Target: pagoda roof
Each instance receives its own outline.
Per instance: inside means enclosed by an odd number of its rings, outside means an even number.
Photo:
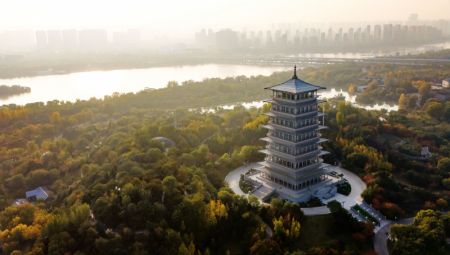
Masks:
[[[314,91],[321,89],[325,89],[327,88],[311,84],[302,80],[297,77],[296,69],[296,65],[294,68],[294,74],[292,78],[282,83],[272,86],[264,88],[267,89],[291,93],[298,93]]]

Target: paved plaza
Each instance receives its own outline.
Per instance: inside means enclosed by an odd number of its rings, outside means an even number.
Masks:
[[[347,196],[338,193],[331,197],[322,201],[325,205],[326,204],[331,201],[335,200],[342,204],[343,207],[348,210],[354,205],[362,203],[362,199],[361,194],[365,190],[366,184],[355,174],[349,171],[338,166],[327,165],[326,167],[328,171],[334,171],[338,174],[343,174],[343,178],[347,180],[351,186],[351,193]],[[238,168],[232,171],[226,176],[225,181],[235,194],[246,196],[248,196],[240,189],[239,184],[240,176],[247,173],[250,169],[256,169],[260,166],[259,163],[253,163]],[[319,206],[321,207],[302,208],[302,211],[307,215],[321,215],[330,213],[330,212],[327,206]],[[251,195],[254,195],[260,199],[262,198],[258,194],[258,189],[263,189],[267,186],[262,185],[264,186],[259,188]],[[321,186],[320,183],[315,185]],[[260,192],[266,194],[267,192]]]

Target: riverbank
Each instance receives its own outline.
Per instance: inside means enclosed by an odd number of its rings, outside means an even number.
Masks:
[[[285,80],[292,75],[291,67],[236,65],[196,65],[158,68],[108,71],[104,72],[87,72],[63,75],[4,80],[0,80],[0,83],[12,83],[25,84],[31,88],[31,93],[8,99],[0,100],[0,105],[7,105],[11,104],[22,105],[35,102],[62,101],[74,102],[78,100],[88,100],[92,98],[100,99],[106,97],[116,96],[120,94],[136,93],[139,97],[147,94],[160,96],[154,98],[152,106],[158,108],[162,105],[173,107],[188,107],[192,108],[225,106],[224,108],[233,107],[237,104],[248,102],[260,102],[270,95],[263,89],[269,84],[275,84]],[[355,78],[344,76],[339,79],[329,79],[325,76],[316,77],[314,73],[327,71],[340,72],[341,66],[332,67],[308,68],[301,71],[301,77],[308,81],[317,80],[330,90],[320,92],[322,99],[328,99],[336,97],[342,97],[347,101],[357,106],[371,110],[397,110],[397,106],[391,106],[386,104],[362,105],[357,104],[354,96],[350,96],[346,91],[342,90],[346,83],[361,76],[358,74]],[[354,66],[351,71],[359,72],[358,66]],[[347,69],[345,65],[341,67]],[[183,102],[182,106],[178,105]]]
[[[12,86],[4,85],[0,85],[0,99],[4,98],[5,99],[14,96],[29,93],[31,92],[31,88],[17,85],[10,85]]]
[[[241,78],[244,76],[248,77],[257,76],[269,76],[276,72],[289,70],[285,67],[275,67],[251,65],[223,65],[211,64],[209,65],[200,65],[150,68],[144,69],[135,69],[108,71],[85,72],[62,75],[45,76],[15,79],[0,79],[0,84],[22,84],[31,88],[31,93],[5,100],[0,100],[0,105],[11,104],[23,105],[28,103],[54,101],[54,100],[74,102],[78,100],[88,100],[92,98],[100,99],[114,94],[141,93],[153,89],[163,89],[155,93],[168,93],[166,97],[171,99],[170,92],[182,90],[195,87],[195,91],[200,95],[207,92],[218,96],[217,91],[221,92],[225,99],[218,101],[222,103],[230,103],[257,99],[261,100],[265,97],[242,97],[233,89],[237,86],[245,86],[244,82],[251,83],[259,80],[263,86],[263,78],[256,79],[252,78]],[[166,89],[170,81],[173,88]],[[214,92],[208,89],[212,87],[218,89]],[[257,93],[264,94],[262,87]],[[212,104],[196,105],[197,106],[209,106]],[[227,91],[234,95],[229,95],[227,100]],[[232,90],[226,91],[228,86]],[[233,77],[242,77],[237,79]]]

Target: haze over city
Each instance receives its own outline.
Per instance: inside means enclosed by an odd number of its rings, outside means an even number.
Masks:
[[[3,2],[0,11],[0,15],[3,21],[0,25],[0,30],[33,29],[81,29],[92,28],[115,29],[144,28],[161,32],[170,35],[176,33],[189,34],[199,29],[207,27],[218,28],[262,28],[277,23],[292,23],[301,22],[307,24],[322,24],[342,22],[384,22],[405,20],[410,13],[418,13],[420,18],[426,20],[447,19],[450,7],[450,0],[433,0],[431,5],[428,1],[418,0],[399,0],[395,1],[385,0],[350,0],[346,1],[322,0],[315,1],[301,0],[280,0],[275,4],[269,0],[248,0],[244,1],[234,0],[207,0],[185,1],[181,0],[159,1],[146,1],[142,0],[128,1],[87,0],[71,1],[44,0],[36,1],[16,0]]]
[[[195,29],[202,28],[206,24],[216,26],[237,26],[256,25],[260,23],[268,24],[278,22],[346,22],[403,20],[409,13],[419,13],[423,19],[441,19],[448,18],[448,11],[450,7],[450,0],[433,0],[431,5],[428,1],[418,0],[399,0],[395,1],[383,0],[347,0],[343,5],[343,1],[323,0],[312,1],[304,0],[281,0],[276,3],[268,0],[249,0],[245,1],[231,0],[204,0],[186,1],[180,0],[158,1],[146,1],[142,0],[128,1],[110,1],[104,0],[90,1],[86,0],[72,1],[42,0],[38,1],[17,0],[2,3],[0,14],[5,22],[0,25],[1,29],[51,28],[90,27],[120,28],[138,26],[149,26],[160,29],[186,28]]]

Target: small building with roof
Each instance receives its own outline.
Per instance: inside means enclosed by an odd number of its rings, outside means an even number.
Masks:
[[[442,83],[442,87],[445,88],[450,88],[450,78],[447,78],[443,80]]]
[[[159,136],[160,137],[156,137],[152,138],[152,141],[156,141],[161,143],[163,146],[165,150],[167,150],[175,146],[177,144],[172,140],[170,139],[165,137]]]
[[[13,201],[12,205],[20,206],[21,205],[27,204],[30,202],[26,199],[20,198],[21,199],[17,199]]]
[[[432,153],[430,151],[428,146],[423,146],[421,149],[421,156],[426,159],[430,158],[432,155]]]
[[[26,199],[33,202],[34,201],[43,200],[43,201],[47,200],[49,196],[48,195],[46,191],[42,187],[38,187],[38,188],[28,191],[26,191]]]

